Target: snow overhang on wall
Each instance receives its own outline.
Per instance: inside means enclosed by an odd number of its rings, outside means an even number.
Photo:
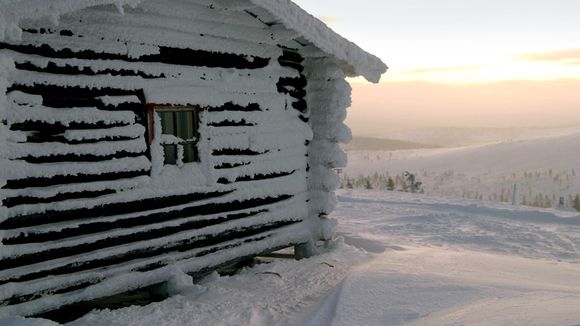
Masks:
[[[285,27],[294,31],[306,40],[335,59],[349,77],[362,76],[369,81],[375,83],[379,81],[382,74],[386,72],[387,67],[378,57],[366,52],[356,45],[339,35],[318,19],[311,15],[289,0],[248,0],[253,4],[266,10]],[[18,26],[21,20],[47,18],[54,24],[58,24],[58,19],[61,15],[93,6],[108,4],[114,4],[122,14],[124,6],[136,7],[142,0],[0,0],[0,41],[7,39],[20,39],[21,30]],[[218,2],[230,2],[221,0]]]

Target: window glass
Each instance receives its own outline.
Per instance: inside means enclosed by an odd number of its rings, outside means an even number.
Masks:
[[[181,165],[184,163],[199,161],[197,150],[198,124],[198,111],[196,107],[187,108],[159,107],[153,107],[154,111],[159,117],[161,124],[161,134],[159,140],[163,148],[164,160],[164,164],[169,165]],[[182,152],[182,157],[179,156]]]
[[[196,144],[191,142],[183,145],[184,151],[184,156],[183,161],[185,162],[189,162],[198,161],[197,157]]]
[[[162,133],[165,134],[174,135],[175,133],[175,125],[174,112],[170,111],[158,111],[159,116],[160,116],[162,127]]]
[[[193,115],[193,111],[175,111],[174,114],[174,118],[176,122],[175,127],[175,135],[185,140],[194,138],[194,132],[193,130],[194,126]]]
[[[163,145],[164,155],[164,164],[169,165],[176,165],[177,163],[177,145]]]

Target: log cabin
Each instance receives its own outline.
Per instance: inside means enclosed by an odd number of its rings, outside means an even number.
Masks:
[[[330,239],[334,222],[327,217],[335,205],[334,192],[339,182],[333,169],[346,165],[346,156],[338,144],[350,141],[350,130],[343,124],[350,101],[350,87],[345,77],[362,76],[377,83],[387,67],[378,59],[329,29],[326,25],[288,0],[10,0],[0,2],[0,315],[34,315],[57,308],[167,281],[175,268],[187,273],[205,272],[237,260],[295,246],[298,256],[315,254],[317,241]]]

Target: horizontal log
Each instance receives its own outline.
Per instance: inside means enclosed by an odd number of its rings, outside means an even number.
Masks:
[[[17,45],[5,43],[0,43],[0,49],[7,49],[22,53],[54,58],[72,59],[109,60],[120,60],[130,62],[155,62],[179,65],[247,69],[257,69],[266,67],[270,60],[269,58],[253,57],[249,58],[245,55],[213,52],[201,50],[185,49],[174,48],[160,45],[158,54],[148,54],[137,57],[132,57],[123,54],[107,53],[99,53],[92,50],[88,50],[74,51],[68,48],[60,49],[56,49],[47,44],[37,45]]]
[[[246,106],[243,106],[235,104],[231,102],[228,102],[221,106],[217,107],[210,107],[206,109],[209,112],[220,112],[229,111],[233,112],[238,111],[246,112],[257,111],[262,111],[258,103],[252,103]]]
[[[148,258],[164,254],[175,251],[181,252],[218,244],[233,239],[254,235],[281,227],[301,222],[301,219],[290,219],[266,224],[238,229],[231,229],[216,235],[204,235],[180,241],[159,247],[151,247],[129,251],[130,252],[110,256],[103,259],[91,260],[83,262],[73,262],[67,265],[18,277],[20,282],[50,276],[74,273],[131,261],[131,260]],[[99,247],[105,248],[110,246],[98,244],[90,244],[42,252],[15,258],[2,259],[0,262],[4,269],[7,269],[34,264],[44,261],[80,254],[99,249]],[[6,279],[0,281],[0,285],[12,282],[16,279]]]
[[[150,170],[137,170],[133,171],[114,172],[95,174],[58,175],[51,177],[32,177],[20,179],[7,180],[5,186],[4,184],[3,189],[19,189],[35,187],[46,187],[58,185],[78,183],[84,183],[102,181],[107,181],[138,177],[150,174]],[[0,229],[2,224],[0,223]]]
[[[109,96],[124,96],[135,95],[143,100],[144,96],[141,90],[135,90],[106,87],[100,88],[78,87],[72,87],[56,85],[40,84],[28,85],[15,83],[8,87],[7,92],[18,91],[28,94],[43,96],[43,104],[47,106],[45,102],[47,98],[60,98],[80,101],[82,100],[86,101],[86,105],[72,105],[68,104],[68,107],[96,106],[103,103],[96,97]],[[133,102],[128,104],[132,106],[136,106]]]
[[[250,162],[236,163],[229,163],[225,162],[227,163],[222,163],[218,165],[214,166],[214,169],[220,170],[225,169],[230,169],[238,167],[250,165],[251,164]]]
[[[115,159],[130,158],[134,158],[142,156],[146,154],[146,152],[139,152],[119,151],[112,154],[99,155],[87,154],[77,155],[79,154],[65,154],[59,155],[37,156],[32,156],[32,155],[21,157],[14,160],[21,160],[29,163],[36,164],[56,163],[63,162],[96,162],[109,161]]]
[[[248,122],[244,119],[242,119],[238,121],[232,120],[225,120],[217,122],[212,122],[207,124],[208,126],[213,127],[251,127],[257,125],[254,123]]]
[[[71,145],[88,144],[92,144],[100,142],[119,142],[137,139],[143,135],[135,136],[124,136],[120,135],[110,136],[103,136],[99,138],[90,138],[79,140],[69,139],[60,133],[56,134],[54,133],[44,133],[40,130],[27,136],[26,143],[59,143]]]
[[[120,127],[127,127],[132,125],[128,123],[116,122],[108,122],[106,123],[101,121],[93,123],[79,122],[70,122],[65,125],[58,122],[52,123],[40,121],[35,121],[29,120],[24,122],[10,124],[9,129],[13,131],[26,131],[35,132],[39,134],[54,135],[63,134],[67,129],[88,130],[92,130],[109,128]]]
[[[110,239],[106,239],[90,244],[85,244],[71,248],[67,248],[68,255],[64,256],[53,255],[59,258],[69,256],[78,255],[79,253],[97,250],[138,241],[145,241],[159,238],[179,232],[198,229],[204,227],[200,225],[184,225],[179,227],[154,230],[146,232],[132,234],[127,236]],[[97,259],[76,263],[72,263],[54,268],[12,277],[6,279],[0,280],[0,285],[12,282],[24,282],[49,276],[61,275],[78,272],[105,266],[107,265],[94,266],[94,263],[101,260]],[[226,222],[249,217],[256,215],[258,213],[248,213],[246,214],[239,214],[227,216],[220,219],[211,220],[206,226],[215,225]],[[142,256],[138,258],[146,258],[171,251],[171,245],[158,247],[151,256]],[[129,252],[137,252],[151,250],[153,247],[147,247],[142,250],[134,250]],[[196,237],[200,239],[212,237],[210,234]],[[126,254],[111,255],[111,257],[125,256]],[[128,256],[125,261],[131,260]]]
[[[137,71],[124,69],[106,69],[95,71],[89,67],[80,67],[69,65],[59,66],[52,62],[50,62],[44,67],[37,66],[30,62],[17,62],[15,65],[18,70],[22,70],[45,73],[65,75],[84,75],[91,76],[100,75],[123,76],[135,76],[147,79],[152,79],[165,78],[165,74],[157,75],[148,74],[141,71]]]
[[[0,298],[3,300],[28,295],[34,293],[41,293],[44,297],[36,303],[24,304],[16,306],[5,306],[1,309],[6,313],[14,315],[29,315],[56,308],[58,306],[50,303],[59,302],[69,304],[75,302],[84,301],[166,281],[167,277],[168,265],[179,264],[187,273],[211,272],[213,268],[232,259],[237,259],[241,257],[251,257],[302,243],[306,240],[305,236],[299,232],[303,227],[302,223],[277,228],[251,237],[232,239],[214,246],[199,248],[183,252],[172,252],[168,254],[84,272],[54,277],[50,277],[35,281],[22,283],[15,287],[9,287],[9,292]],[[116,278],[126,273],[133,273],[133,277],[126,282],[123,288],[102,287],[98,283],[103,280]],[[95,286],[90,286],[90,291],[82,291],[67,292],[63,289],[85,282],[95,280]],[[236,251],[228,250],[237,247],[241,248]],[[93,290],[98,291],[100,295],[95,296]],[[55,294],[57,291],[65,294],[61,295]]]
[[[67,284],[63,286],[56,286],[45,289],[41,292],[30,294],[16,295],[4,300],[0,301],[0,306],[5,305],[14,305],[29,302],[37,299],[54,295],[69,293],[86,288],[104,281],[107,277],[101,275],[88,277],[86,280]],[[233,243],[220,245],[215,245],[209,249],[200,251],[194,254],[193,257],[203,257],[218,252],[235,248],[247,244],[268,239],[272,236],[271,231],[266,230],[256,235],[244,237]],[[136,272],[148,272],[165,267],[173,262],[161,259],[155,262],[130,270]],[[282,245],[279,244],[274,247],[247,257],[237,257],[235,260],[256,256],[296,245],[297,243],[285,243]],[[220,266],[230,262],[218,262],[220,263],[210,265],[200,270],[196,271],[195,275],[206,275],[213,271]],[[48,318],[52,314],[38,314],[37,317]],[[76,307],[76,304],[70,306]]]
[[[304,61],[304,57],[297,51],[293,51],[286,49],[284,51],[283,49],[283,54],[278,59],[279,61],[288,62],[301,63]]]
[[[260,152],[248,149],[239,149],[223,148],[225,149],[213,150],[212,155],[215,156],[253,156],[262,155],[267,153],[270,151]]]
[[[14,229],[54,223],[92,218],[104,216],[123,214],[136,213],[176,206],[206,199],[221,197],[233,191],[214,191],[216,192],[198,193],[193,193],[182,195],[176,195],[164,197],[149,198],[135,201],[127,201],[105,204],[96,207],[76,209],[65,211],[49,211],[27,215],[15,216],[0,223],[0,229]]]
[[[286,176],[292,175],[296,170],[292,170],[294,171],[265,174],[259,174],[243,176],[240,176],[231,181],[226,178],[220,178],[217,182],[221,184],[230,184],[240,182],[255,181],[273,179]]]
[[[82,192],[86,191],[91,192],[106,190],[114,190],[118,192],[121,191],[138,188],[145,187],[150,184],[151,180],[150,176],[142,176],[136,178],[128,179],[80,184],[63,185],[46,188],[41,187],[35,188],[36,187],[12,190],[6,189],[1,190],[6,198],[19,197],[24,197],[47,198],[57,196],[61,194]],[[20,215],[18,214],[13,214],[12,216]],[[27,212],[26,214],[31,214],[31,212]]]
[[[113,194],[117,192],[116,190],[106,189],[107,190],[93,191],[88,191],[74,192],[62,193],[54,196],[48,197],[19,196],[17,197],[9,197],[2,200],[2,205],[9,208],[20,205],[31,205],[48,203],[52,203],[62,201],[75,199],[94,198],[101,196]]]

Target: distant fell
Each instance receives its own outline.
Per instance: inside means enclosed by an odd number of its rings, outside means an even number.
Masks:
[[[572,135],[580,133],[580,126],[554,127],[526,127],[504,128],[466,127],[451,127],[412,128],[414,129],[393,130],[379,135],[371,135],[376,138],[397,139],[417,143],[424,143],[444,147],[455,147],[504,142],[512,142],[516,141],[561,136]]]
[[[425,149],[440,148],[440,146],[414,142],[392,139],[388,139],[368,137],[359,137],[355,136],[349,144],[343,145],[344,150],[349,151],[357,150],[370,151],[380,151],[382,150],[387,151],[398,150],[421,149]]]

